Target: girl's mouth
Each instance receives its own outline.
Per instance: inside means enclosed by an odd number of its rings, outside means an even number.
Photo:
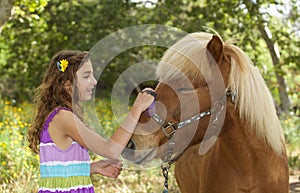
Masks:
[[[86,90],[89,92],[87,93],[92,94],[94,90],[94,88],[91,88]]]

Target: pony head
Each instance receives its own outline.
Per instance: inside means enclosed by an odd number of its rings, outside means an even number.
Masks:
[[[155,90],[157,94],[155,112],[153,116],[142,115],[130,143],[123,153],[125,158],[137,163],[149,161],[156,157],[168,161],[179,157],[188,147],[201,143],[200,148],[204,148],[202,153],[208,152],[218,138],[230,135],[230,128],[241,124],[241,129],[247,129],[272,148],[278,155],[284,150],[282,130],[276,114],[276,110],[270,93],[261,75],[258,70],[242,50],[229,42],[224,42],[220,36],[207,33],[191,33],[184,37],[168,49],[165,53],[157,67],[157,74],[159,82]]]

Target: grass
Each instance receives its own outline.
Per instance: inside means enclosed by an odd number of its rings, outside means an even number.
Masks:
[[[36,193],[38,189],[39,169],[39,157],[30,151],[26,138],[27,131],[30,126],[32,111],[31,104],[25,102],[23,103],[17,104],[13,101],[3,100],[0,99],[0,126],[0,168],[1,172],[0,181],[0,193]],[[132,193],[162,192],[164,180],[159,167],[149,170],[134,170],[124,169],[118,179],[107,178],[97,175],[92,176],[93,183],[95,187],[96,192],[105,193]],[[97,101],[97,111],[102,120],[99,120],[102,126],[102,131],[97,131],[105,136],[109,136],[119,124],[113,120],[113,114],[110,109],[110,103],[104,100],[105,101]],[[170,172],[170,190],[175,193],[179,191],[172,172]],[[97,157],[92,154],[92,158]],[[95,127],[98,125],[91,125]],[[93,122],[93,120],[88,121]]]
[[[128,170],[122,171],[121,175],[116,179],[104,178],[100,176],[95,176],[92,178],[95,186],[95,192],[108,193],[146,193],[161,192],[163,191],[164,179],[161,173],[160,168],[156,168],[149,170],[139,170],[141,171]],[[170,172],[169,184],[169,191],[173,193],[180,193],[176,183],[175,177],[173,176],[174,172],[173,173],[174,166]]]
[[[0,182],[0,192],[5,193],[26,193],[37,192],[38,187],[39,169],[39,160],[38,156],[30,151],[26,139],[26,134],[31,122],[32,109],[31,104],[25,102],[16,104],[14,101],[5,100],[0,98],[0,167],[1,171]],[[162,192],[164,181],[160,168],[154,168],[146,170],[131,170],[125,167],[118,179],[105,178],[99,175],[92,176],[93,183],[95,187],[96,192],[105,193],[143,193]],[[300,122],[299,118],[292,116],[283,116],[281,119],[284,130],[289,159],[289,166],[291,170],[299,170],[300,163],[299,159],[300,129]],[[98,131],[104,135],[109,136],[119,124],[114,120],[114,116],[111,110],[109,101],[102,100],[96,102],[96,111],[101,119],[96,121],[101,123],[103,130]],[[170,168],[169,190],[173,193],[178,193],[180,192],[177,186],[174,175],[174,166]],[[95,123],[95,117],[90,119],[88,122]],[[97,125],[92,125],[92,127],[97,127]]]

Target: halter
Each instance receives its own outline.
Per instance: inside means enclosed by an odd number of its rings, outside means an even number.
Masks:
[[[201,112],[183,121],[177,123],[173,123],[166,121],[162,118],[156,113],[152,113],[154,114],[150,117],[153,118],[159,125],[163,125],[161,127],[162,131],[167,138],[170,139],[174,136],[178,129],[180,129],[192,123],[196,122],[205,117],[210,115],[215,111],[214,108],[215,107],[213,107],[203,112]],[[225,93],[228,98],[230,95],[231,99],[231,101],[234,105],[236,102],[236,91],[230,88],[230,87],[225,90]],[[220,114],[224,107],[224,103],[222,99],[220,99],[214,103],[214,106],[217,106],[215,105],[220,104],[221,106],[220,111],[219,109],[218,116],[213,120],[213,124],[215,124],[218,120],[218,118]],[[171,142],[174,143],[176,142]]]
[[[177,130],[178,129],[180,129],[185,126],[194,122],[196,122],[200,120],[201,119],[206,116],[211,115],[211,109],[210,109],[206,111],[205,111],[193,116],[188,119],[185,120],[178,123],[164,122],[164,121],[158,114],[154,113],[152,117],[155,121],[161,125],[162,125],[162,131],[167,138],[169,139],[173,137]],[[171,131],[169,132],[168,130],[170,127]]]
[[[212,114],[212,112],[215,112],[214,107],[218,104],[222,105],[221,106],[215,118],[212,122],[213,125],[216,125],[218,123],[219,117],[224,108],[224,103],[222,99],[219,100],[215,102],[213,107],[203,112],[201,112],[185,120],[178,123],[173,123],[166,121],[163,120],[158,114],[154,113],[152,117],[158,124],[162,125],[161,129],[165,136],[169,139],[168,146],[167,154],[163,160],[163,163],[161,167],[164,178],[165,178],[164,187],[163,193],[168,193],[168,171],[172,164],[176,161],[177,161],[184,151],[183,150],[180,154],[176,155],[172,158],[175,148],[175,141],[173,137],[176,134],[177,130],[182,128],[192,123],[199,121],[203,118]],[[225,90],[226,97],[231,97],[231,101],[234,105],[235,104],[236,100],[236,91],[232,89],[230,87]]]

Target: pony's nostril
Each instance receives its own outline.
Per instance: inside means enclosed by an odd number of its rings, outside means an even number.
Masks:
[[[130,140],[127,145],[126,147],[129,149],[134,150],[135,150],[136,147],[134,141],[132,140]]]

